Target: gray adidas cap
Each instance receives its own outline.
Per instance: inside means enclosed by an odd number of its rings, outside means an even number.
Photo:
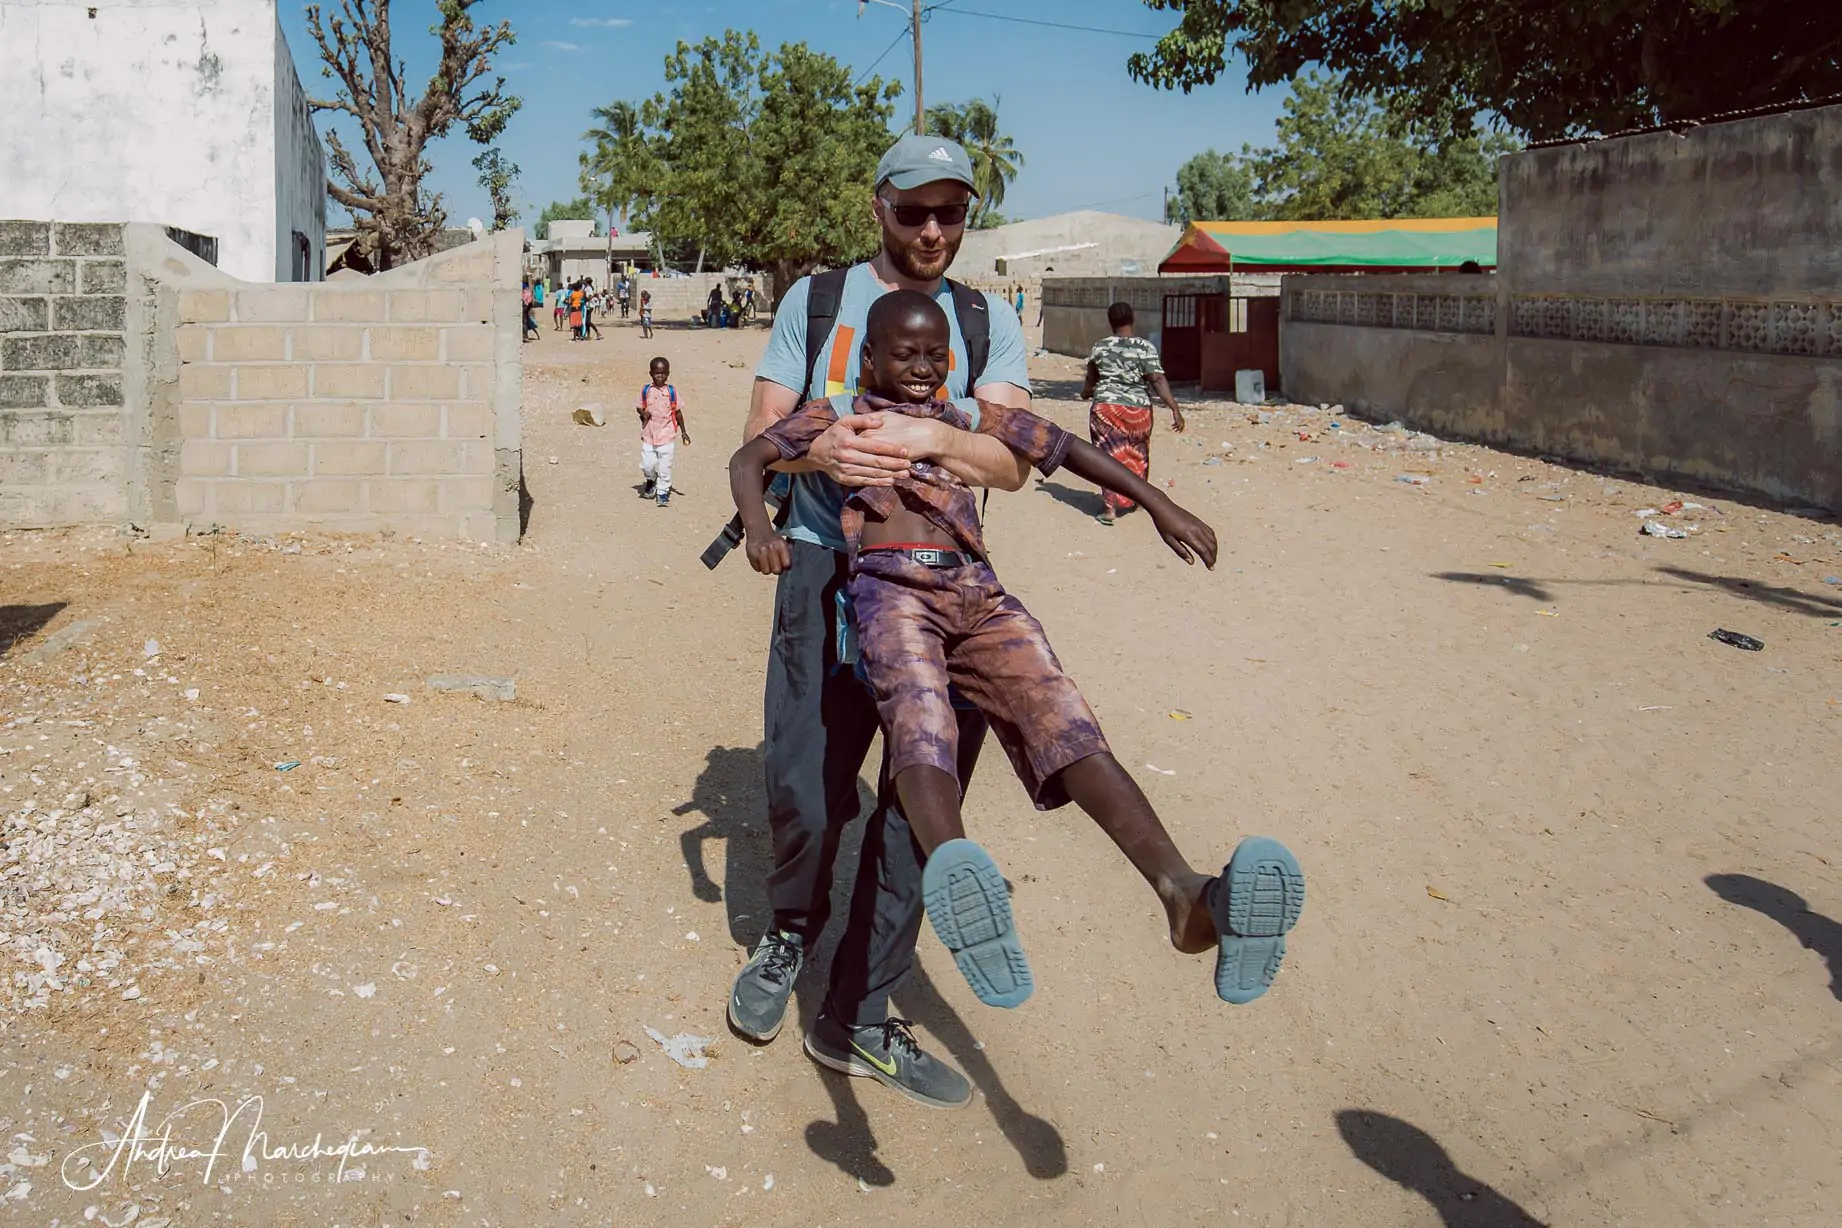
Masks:
[[[948,181],[959,182],[976,191],[970,159],[961,145],[944,137],[908,134],[901,137],[882,157],[876,172],[876,187],[888,183],[900,190],[910,190],[933,182]]]

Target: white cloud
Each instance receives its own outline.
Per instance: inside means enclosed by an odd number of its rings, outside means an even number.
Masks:
[[[551,40],[543,42],[539,45],[549,49],[564,52],[577,52],[584,49],[583,45],[575,43]]]
[[[633,25],[632,19],[624,18],[573,18],[569,24],[576,27],[611,28],[624,28]]]

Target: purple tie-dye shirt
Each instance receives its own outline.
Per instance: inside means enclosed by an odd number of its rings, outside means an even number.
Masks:
[[[852,556],[858,552],[865,516],[884,521],[900,506],[919,514],[954,537],[966,551],[986,558],[973,490],[948,471],[929,462],[915,462],[911,476],[899,479],[893,487],[861,488],[849,491],[842,513],[842,530]],[[977,433],[994,436],[1048,477],[1063,463],[1073,438],[1066,430],[1030,412],[979,399],[980,418]],[[838,413],[827,400],[815,400],[770,427],[761,436],[773,442],[784,462],[805,458],[813,442],[838,421]],[[868,393],[854,402],[854,413],[892,412],[937,419],[963,430],[973,430],[970,418],[950,402],[936,401],[925,404],[895,403]]]

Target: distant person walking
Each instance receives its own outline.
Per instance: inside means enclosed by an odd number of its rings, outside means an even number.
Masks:
[[[569,288],[560,282],[554,293],[554,308],[553,312],[554,324],[553,331],[562,331],[566,324],[568,308],[567,301]]]
[[[593,322],[593,315],[601,297],[596,293],[592,279],[586,279],[583,288],[584,295],[581,340],[589,340],[591,331],[595,340],[603,339],[601,331]]]
[[[540,332],[532,315],[537,302],[532,283],[528,277],[523,280],[521,296],[522,302],[522,317],[523,339],[528,340]]]
[[[1171,392],[1156,345],[1134,334],[1134,313],[1130,304],[1120,301],[1108,307],[1108,320],[1113,334],[1096,342],[1090,353],[1081,397],[1091,400],[1089,428],[1091,443],[1140,477],[1148,479],[1152,425],[1150,392],[1154,390],[1172,414],[1172,430],[1181,434],[1185,429],[1184,417]],[[1096,518],[1102,525],[1113,525],[1119,515],[1137,507],[1132,500],[1108,491],[1104,497],[1104,509]]]
[[[632,289],[632,284],[628,277],[623,272],[617,286],[617,300],[621,318],[625,319],[629,318]]]
[[[1014,306],[1020,322],[1024,321],[1025,301],[1025,292],[1023,286],[1019,285],[1015,287],[1014,298]]]
[[[652,297],[649,290],[641,291],[640,300],[640,322],[642,330],[642,338],[649,339],[653,337],[653,312]]]

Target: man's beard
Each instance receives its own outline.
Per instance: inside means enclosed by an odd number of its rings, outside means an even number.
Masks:
[[[913,246],[905,246],[886,229],[883,235],[883,249],[897,271],[905,277],[915,281],[932,281],[943,277],[957,253],[963,235],[955,237],[943,236],[943,246],[935,253],[924,256]]]

